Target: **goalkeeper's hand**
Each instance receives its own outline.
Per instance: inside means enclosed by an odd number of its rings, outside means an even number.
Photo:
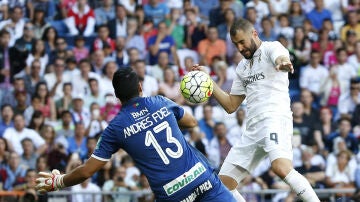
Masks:
[[[61,189],[65,187],[63,180],[64,175],[61,175],[59,171],[55,169],[51,173],[41,172],[40,171],[39,176],[36,180],[36,190],[40,192],[40,193],[44,193],[54,191]]]

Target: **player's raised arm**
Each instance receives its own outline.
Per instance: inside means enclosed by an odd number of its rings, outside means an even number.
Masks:
[[[244,95],[233,95],[229,93],[224,91],[213,81],[213,94],[212,94],[218,102],[225,110],[226,112],[230,114],[236,111],[241,104],[244,100],[246,96]],[[197,64],[193,66],[193,70],[203,71],[206,72],[204,66],[200,66]]]
[[[102,168],[108,161],[101,161],[91,157],[86,161],[86,163],[76,168],[67,174],[60,174],[59,170],[54,170],[50,173],[40,172],[39,175],[40,177],[36,179],[36,190],[42,193],[53,191],[78,184],[84,181],[90,177],[96,172]]]

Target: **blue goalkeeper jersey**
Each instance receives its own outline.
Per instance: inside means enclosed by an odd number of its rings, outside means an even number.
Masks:
[[[138,97],[132,99],[124,105],[119,113],[110,123],[101,136],[92,157],[105,161],[110,159],[113,153],[117,152],[121,148],[125,150],[134,160],[137,166],[147,177],[152,190],[159,201],[163,200],[178,201],[191,201],[191,193],[194,197],[200,195],[210,189],[216,184],[221,184],[217,177],[214,178],[213,169],[209,164],[204,156],[186,142],[176,122],[184,116],[184,109],[168,99],[161,96],[155,96],[153,97]],[[206,184],[207,180],[210,184]]]

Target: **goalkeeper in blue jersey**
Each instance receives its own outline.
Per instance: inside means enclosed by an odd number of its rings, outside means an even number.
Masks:
[[[147,97],[141,97],[142,93],[142,87],[136,74],[131,68],[125,68],[117,71],[114,75],[112,83],[115,90],[116,97],[119,98],[123,105],[121,111],[110,123],[101,136],[94,152],[90,158],[82,165],[67,174],[61,174],[56,169],[50,173],[41,172],[36,180],[37,186],[37,190],[42,193],[57,190],[66,187],[81,183],[103,167],[110,159],[113,153],[117,152],[120,148],[124,149],[134,160],[137,166],[146,176],[155,195],[157,201],[171,202],[178,201],[195,201],[218,202],[222,201],[231,202],[236,201],[228,190],[221,182],[211,166],[206,161],[205,157],[187,143],[179,127],[184,128],[193,127],[197,125],[196,119],[192,116],[184,111],[184,109],[168,99],[161,96]]]

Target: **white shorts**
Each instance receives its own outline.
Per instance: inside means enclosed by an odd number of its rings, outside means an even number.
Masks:
[[[264,118],[264,119],[252,122],[248,122],[247,128],[245,132],[238,143],[232,147],[221,168],[219,175],[226,175],[233,178],[239,183],[246,175],[254,170],[261,160],[263,160],[268,154],[271,162],[279,158],[285,158],[292,161],[293,157],[292,146],[293,124],[291,118],[276,116]]]

